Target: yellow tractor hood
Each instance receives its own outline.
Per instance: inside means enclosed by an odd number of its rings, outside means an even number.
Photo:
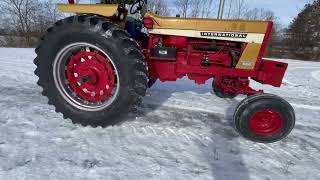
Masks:
[[[91,14],[95,14],[100,15],[106,17],[110,17],[114,15],[117,11],[119,6],[119,4],[107,4],[109,5],[101,4],[58,4],[57,7],[61,12],[68,13],[76,13]]]

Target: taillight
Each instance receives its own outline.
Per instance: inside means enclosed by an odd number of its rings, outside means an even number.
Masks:
[[[144,27],[148,29],[153,29],[153,23],[154,23],[152,19],[150,18],[144,18],[143,23],[144,23]]]
[[[69,5],[70,4],[74,4],[76,2],[73,0],[68,0]]]

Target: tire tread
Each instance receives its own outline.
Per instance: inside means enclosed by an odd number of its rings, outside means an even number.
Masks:
[[[135,108],[140,105],[145,94],[147,89],[147,68],[145,60],[136,42],[134,42],[128,33],[106,19],[102,17],[93,15],[76,15],[57,21],[53,26],[48,29],[46,34],[44,35],[35,51],[38,56],[34,59],[34,63],[37,67],[34,73],[39,78],[37,83],[42,89],[42,95],[47,96],[49,105],[54,105],[56,113],[62,113],[64,119],[71,118],[73,123],[80,124],[84,126],[89,126],[96,127],[100,126],[103,127],[117,123],[119,121],[118,118],[116,123],[108,121],[89,123],[89,121],[85,121],[81,119],[77,119],[71,114],[62,106],[58,106],[53,96],[48,89],[48,82],[45,76],[47,69],[41,68],[41,64],[46,62],[40,62],[44,59],[40,59],[41,54],[43,50],[43,45],[48,42],[45,40],[50,36],[54,36],[59,30],[65,26],[70,26],[79,24],[84,25],[100,34],[104,39],[110,38],[114,42],[120,41],[120,46],[126,49],[126,53],[124,55],[132,61],[129,62],[133,68],[134,67],[134,84],[130,94],[133,101],[130,109]],[[110,37],[103,36],[108,32],[110,32]]]

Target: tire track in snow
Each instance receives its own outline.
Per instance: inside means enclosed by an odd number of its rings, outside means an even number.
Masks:
[[[294,103],[290,103],[291,105],[297,108],[300,108],[312,110],[320,111],[320,106],[311,105],[301,104]]]
[[[320,71],[315,71],[311,72],[311,75],[315,80],[320,81]],[[320,69],[320,68],[319,67],[319,69]]]
[[[214,141],[213,140],[209,135],[199,134],[200,135],[195,135],[199,132],[194,132],[189,129],[188,130],[171,127],[160,127],[148,125],[138,126],[130,124],[127,125],[126,125],[111,127],[111,129],[113,129],[113,136],[119,136],[124,137],[122,136],[133,137],[159,137],[168,138],[168,137],[172,138],[174,137],[180,139],[180,141],[183,139],[185,143],[191,144],[196,142],[200,142],[203,146],[208,146],[209,143]],[[114,130],[118,130],[115,132]]]
[[[127,133],[127,129],[131,129],[132,133],[136,136],[157,136],[170,137],[174,136],[180,139],[180,141],[182,137],[186,142],[198,141],[205,145],[209,143],[215,141],[207,134],[202,135],[197,131],[192,131],[189,129],[180,129],[180,127],[159,127],[155,125],[139,125],[139,126],[132,124],[121,126],[117,128],[112,127],[111,129],[114,129],[117,135],[121,136],[121,133],[124,133],[128,135],[133,135],[131,134]],[[224,112],[219,112],[212,110],[204,108],[198,107],[191,107],[180,105],[168,104],[159,106],[164,107],[173,108],[179,110],[179,109],[196,112],[200,112],[210,114],[215,114],[224,115]],[[10,92],[10,95],[16,94],[21,95],[26,92],[30,91],[30,88],[34,92],[39,93],[41,90],[34,85],[35,88],[32,88],[34,86],[29,83],[25,83],[22,85],[30,85],[30,87],[23,87],[19,89],[20,90],[15,92],[14,88],[0,88],[1,89],[5,90],[5,92]],[[320,106],[315,106],[302,104],[292,103],[293,106],[300,108],[315,110],[320,110]],[[39,104],[38,100],[31,98],[29,102],[33,102]],[[314,67],[300,67],[295,69],[310,68],[316,68]],[[17,100],[18,103],[19,96]],[[27,99],[27,97],[23,97]]]
[[[2,95],[7,96],[6,93],[7,91],[8,95],[17,94],[19,95],[24,92],[29,92],[32,88],[32,92],[33,92],[37,94],[41,92],[40,88],[38,88],[35,84],[31,83],[24,83],[23,86],[19,86],[16,88],[18,88],[16,92],[15,93],[15,88],[13,87],[0,86],[0,90],[2,93]],[[225,112],[218,111],[200,107],[191,107],[182,105],[170,104],[164,104],[166,105],[161,105],[159,106],[177,109],[193,111],[207,113],[223,115],[225,115]],[[302,104],[291,102],[290,103],[291,105],[297,108],[300,108],[320,111],[320,106],[310,105],[306,104]],[[18,82],[17,79],[11,79],[9,78],[11,77],[7,77],[11,81]],[[320,75],[320,71],[316,71],[316,75]],[[146,104],[149,105],[155,105],[153,104]],[[38,102],[37,100],[34,102]],[[302,66],[300,69],[303,68]],[[232,106],[232,104],[229,105]],[[240,100],[242,99],[237,99]],[[160,104],[155,104],[158,105]]]
[[[319,67],[315,66],[317,67],[313,66],[305,66],[303,67],[293,67],[288,69],[288,72],[290,72],[294,71],[298,69],[320,69],[320,65]],[[284,77],[283,82],[284,82],[292,86],[301,86],[298,84],[293,83],[285,78]],[[312,78],[313,76],[316,80],[320,81],[320,73],[319,76],[314,77],[313,74],[313,72],[311,72]],[[318,72],[317,70],[316,72]],[[318,75],[317,73],[316,75]]]
[[[186,110],[194,111],[206,113],[216,114],[221,115],[225,115],[225,112],[217,111],[203,108],[199,107],[191,107],[180,105],[170,104],[167,104],[163,105],[160,106],[164,107],[173,108],[177,109]],[[314,110],[320,111],[320,106],[310,105],[306,104],[302,104],[290,102],[291,105],[297,108],[301,108],[305,109]],[[230,104],[230,106],[236,106],[231,104]],[[149,105],[153,105],[155,104],[151,104]]]
[[[215,157],[205,156],[209,160],[216,160],[220,157],[219,165],[229,165],[225,167],[241,174],[244,168],[237,169],[233,165],[234,161],[228,162],[229,158],[224,158],[220,155],[226,152],[232,160],[237,160],[237,156],[244,156],[246,150],[251,149],[250,157],[255,158],[262,157],[261,161],[268,162],[270,158],[275,164],[271,166],[270,171],[259,171],[260,166],[265,166],[259,164],[255,167],[251,167],[250,174],[253,178],[257,170],[260,176],[275,174],[279,171],[272,172],[273,168],[280,168],[288,162],[294,162],[299,164],[299,160],[293,158],[297,156],[305,161],[311,161],[310,164],[300,163],[299,168],[303,170],[303,168],[310,169],[310,177],[316,177],[318,170],[314,169],[319,163],[313,159],[319,159],[318,151],[309,144],[317,142],[312,134],[320,134],[314,129],[295,129],[292,135],[282,143],[260,146],[261,150],[259,153],[254,143],[245,140],[236,135],[231,135],[231,141],[222,136],[232,130],[229,124],[220,122],[227,119],[223,117],[224,111],[213,110],[204,106],[195,107],[182,106],[177,103],[169,103],[168,107],[172,109],[166,116],[156,113],[150,116],[144,115],[133,121],[126,122],[120,126],[109,127],[105,129],[84,127],[71,124],[70,120],[63,120],[61,114],[57,115],[51,106],[46,104],[47,99],[41,96],[41,89],[37,87],[33,76],[26,72],[33,71],[30,65],[22,72],[19,68],[26,62],[18,59],[16,63],[2,65],[3,73],[9,75],[2,78],[0,89],[0,106],[3,107],[1,117],[5,119],[4,114],[13,120],[9,124],[1,124],[2,135],[8,136],[7,143],[13,147],[20,147],[14,151],[8,151],[11,156],[23,155],[28,158],[33,156],[33,152],[44,160],[32,162],[24,167],[15,167],[10,171],[20,176],[27,168],[37,176],[37,164],[41,165],[39,169],[45,173],[52,167],[53,176],[59,174],[65,175],[63,171],[59,172],[55,167],[59,167],[65,171],[82,175],[79,169],[72,169],[52,157],[57,154],[71,162],[72,167],[81,165],[83,156],[78,160],[73,154],[78,153],[89,159],[94,157],[103,163],[98,165],[98,169],[93,169],[89,172],[98,173],[105,165],[120,167],[116,164],[123,164],[127,167],[137,168],[130,175],[139,173],[139,168],[145,168],[142,170],[155,172],[154,168],[149,171],[150,166],[139,166],[139,161],[146,165],[149,161],[144,162],[145,158],[157,162],[151,165],[162,168],[162,173],[167,171],[163,165],[168,161],[177,159],[182,163],[173,165],[170,169],[176,170],[174,166],[183,166],[190,161],[182,155],[186,154],[194,161],[204,160],[193,156],[197,152],[190,150],[194,147],[198,148],[197,144],[203,144],[202,151],[216,151],[212,147],[213,143],[215,147],[221,147],[220,151],[211,155]],[[184,117],[190,118],[185,121],[193,121],[189,127],[185,125],[177,123],[178,119],[176,114],[181,112],[181,109],[186,110]],[[142,153],[142,159],[138,161],[130,157],[135,157],[135,149],[133,145],[142,146],[137,149],[151,149],[151,152]],[[314,110],[315,106],[301,104],[298,98],[290,100],[296,107]],[[218,104],[222,101],[213,101],[212,106],[222,106],[222,110],[232,104],[231,102]],[[298,179],[302,179],[299,169],[295,168],[289,172]],[[239,155],[235,156],[227,152],[232,147],[239,150]],[[22,78],[20,82],[18,77],[10,72],[15,72],[17,66],[20,74],[28,79]],[[39,132],[41,137],[30,137],[22,134],[29,134],[33,131]],[[159,122],[155,121],[151,122],[148,118],[158,116],[164,120]],[[150,141],[162,140],[159,146],[152,147]],[[219,168],[213,172],[203,170],[210,178]],[[245,158],[245,166],[250,167],[250,158]],[[65,138],[65,140],[51,143],[51,139]],[[40,152],[35,148],[27,149],[39,143]],[[109,157],[108,161],[115,162],[109,164],[100,156]],[[166,104],[159,104],[156,108],[167,108]],[[167,145],[172,146],[168,149],[172,152],[164,152]],[[190,173],[189,168],[184,168],[184,174]],[[209,117],[197,117],[201,112]],[[171,171],[179,177],[180,171]],[[224,127],[228,130],[216,131]],[[207,98],[200,94],[195,95],[199,97]],[[213,119],[212,116],[218,116],[220,119]],[[34,126],[25,125],[28,121]],[[31,151],[23,153],[24,148]],[[87,157],[87,151],[93,154]],[[194,176],[193,179],[205,179]],[[283,175],[281,179],[285,179],[287,175]],[[306,136],[309,132],[313,137]],[[128,160],[124,157],[128,153]],[[102,151],[107,148],[111,151]],[[64,145],[58,144],[65,141]],[[285,171],[289,171],[289,165]],[[111,171],[103,169],[107,173]],[[198,102],[203,103],[200,98]],[[306,126],[303,121],[301,125]],[[217,166],[211,165],[213,169]],[[8,80],[11,76],[13,80]],[[215,120],[215,124],[210,123]],[[277,163],[281,161],[281,166]],[[296,71],[291,73],[298,74]],[[214,137],[216,132],[218,136]],[[170,160],[161,160],[166,158]],[[319,145],[314,144],[317,148]],[[47,146],[49,148],[41,148]],[[28,161],[20,161],[23,163]],[[15,115],[21,113],[19,116]]]
[[[114,136],[132,136],[130,135],[139,136],[158,136],[171,137],[175,136],[176,138],[183,139],[190,144],[193,141],[198,141],[204,145],[208,144],[208,141],[213,141],[210,137],[205,135],[201,136],[196,134],[199,132],[194,132],[189,129],[180,129],[180,127],[159,127],[155,125],[146,125],[143,121],[141,125],[135,124],[124,124],[120,126],[111,127],[111,129],[116,130],[117,133],[111,134]],[[0,99],[2,99],[2,102],[0,102],[0,106],[2,105],[16,109],[21,109],[22,107],[26,107],[31,104],[33,104],[36,106],[46,106],[49,108],[42,108],[46,118],[48,118],[52,115],[58,115],[54,112],[47,112],[51,106],[47,105],[47,99],[41,96],[39,88],[31,86],[29,87],[6,87],[0,86],[0,93],[1,91]],[[29,114],[34,114],[33,110],[32,108],[25,111]],[[65,123],[70,123],[69,119],[64,119]],[[9,113],[9,111],[3,111],[4,114]],[[128,134],[128,130],[132,132]],[[175,114],[169,113],[173,116]],[[143,119],[148,117],[146,115]],[[197,110],[193,111],[202,112]],[[192,109],[186,109],[190,111]]]

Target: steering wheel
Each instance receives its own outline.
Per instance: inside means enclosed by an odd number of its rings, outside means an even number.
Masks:
[[[143,8],[146,4],[145,0],[135,0],[135,1],[132,5],[130,9],[130,14],[135,14]],[[134,8],[138,3],[138,6],[135,10]]]

